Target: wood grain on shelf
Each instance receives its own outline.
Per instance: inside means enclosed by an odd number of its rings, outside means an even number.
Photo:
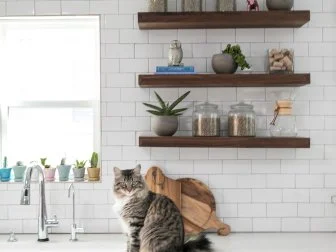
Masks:
[[[294,137],[293,138],[289,137],[186,137],[182,136],[170,137],[153,137],[139,136],[139,146],[146,147],[203,147],[244,148],[310,148],[310,138]]]
[[[264,11],[252,12],[244,11],[222,12],[190,12],[186,13],[182,12],[168,12],[164,13],[152,12],[142,12],[138,13],[138,23],[140,29],[195,29],[218,28],[289,28],[300,27],[310,21],[310,11]]]
[[[139,75],[139,87],[150,87],[156,88],[163,87],[171,88],[176,87],[287,87],[297,87],[306,85],[310,83],[310,74],[305,73],[303,74],[184,74],[173,75],[169,74],[165,75],[157,74]]]

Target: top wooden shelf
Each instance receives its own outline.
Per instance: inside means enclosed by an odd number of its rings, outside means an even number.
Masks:
[[[256,11],[252,12],[246,11],[234,11],[232,12],[164,12],[160,13],[156,12],[142,12],[138,13],[138,23],[140,29],[192,29],[223,28],[291,28],[300,27],[310,21],[310,11]]]

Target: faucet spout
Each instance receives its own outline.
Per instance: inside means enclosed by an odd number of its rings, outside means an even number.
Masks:
[[[59,225],[56,216],[51,224],[47,217],[46,203],[45,194],[45,182],[43,170],[39,165],[34,164],[26,169],[24,179],[24,183],[21,195],[20,205],[30,205],[30,199],[31,189],[30,187],[32,174],[34,170],[38,172],[39,176],[38,178],[39,186],[39,204],[38,225],[38,241],[42,242],[49,241],[48,234],[48,227]]]

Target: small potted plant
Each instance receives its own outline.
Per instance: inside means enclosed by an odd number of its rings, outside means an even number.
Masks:
[[[66,158],[62,158],[60,163],[61,164],[57,166],[57,168],[59,175],[59,181],[67,181],[69,180],[69,176],[71,168],[71,165],[67,165],[66,162]]]
[[[17,161],[15,166],[12,167],[14,172],[14,181],[17,182],[21,182],[23,179],[26,168],[26,167],[23,163],[22,161]]]
[[[164,102],[162,98],[155,92],[155,94],[161,107],[146,103],[142,103],[148,107],[152,109],[146,111],[154,116],[153,121],[153,131],[159,136],[171,136],[175,134],[178,128],[178,116],[182,115],[182,112],[188,109],[186,108],[175,109],[176,106],[181,102],[189,95],[190,91],[188,91],[177,99],[171,104],[168,102]]]
[[[73,167],[74,181],[84,181],[85,171],[85,165],[87,161],[82,161],[76,160],[76,163],[74,169]]]
[[[88,180],[91,181],[99,181],[100,179],[100,168],[98,168],[98,153],[94,152],[93,151],[90,161],[90,167],[86,170],[88,170]]]
[[[40,158],[40,161],[41,163],[44,168],[44,173],[46,181],[54,181],[55,179],[55,174],[56,168],[51,168],[51,165],[49,164],[47,164],[47,158]]]
[[[6,182],[10,181],[11,173],[12,168],[8,168],[7,165],[7,158],[5,155],[3,162],[3,166],[0,170],[0,176],[1,182]]]
[[[221,52],[223,53],[213,55],[212,60],[212,67],[215,73],[220,74],[231,74],[236,72],[238,67],[240,67],[242,71],[246,68],[249,70],[250,66],[247,62],[245,57],[241,50],[240,46],[238,45],[234,45],[228,44],[226,48]]]

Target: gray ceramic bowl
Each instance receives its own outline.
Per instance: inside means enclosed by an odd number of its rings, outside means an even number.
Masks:
[[[213,55],[212,60],[212,67],[215,73],[220,74],[231,74],[236,72],[238,67],[237,63],[233,60],[233,57],[229,54],[223,53],[219,53],[221,54],[217,54]]]
[[[153,123],[152,127],[154,132],[159,136],[171,136],[175,134],[178,128],[178,120],[177,116],[154,116],[153,119],[152,123]]]
[[[266,0],[266,5],[269,10],[291,10],[293,6],[294,2],[294,0]]]

